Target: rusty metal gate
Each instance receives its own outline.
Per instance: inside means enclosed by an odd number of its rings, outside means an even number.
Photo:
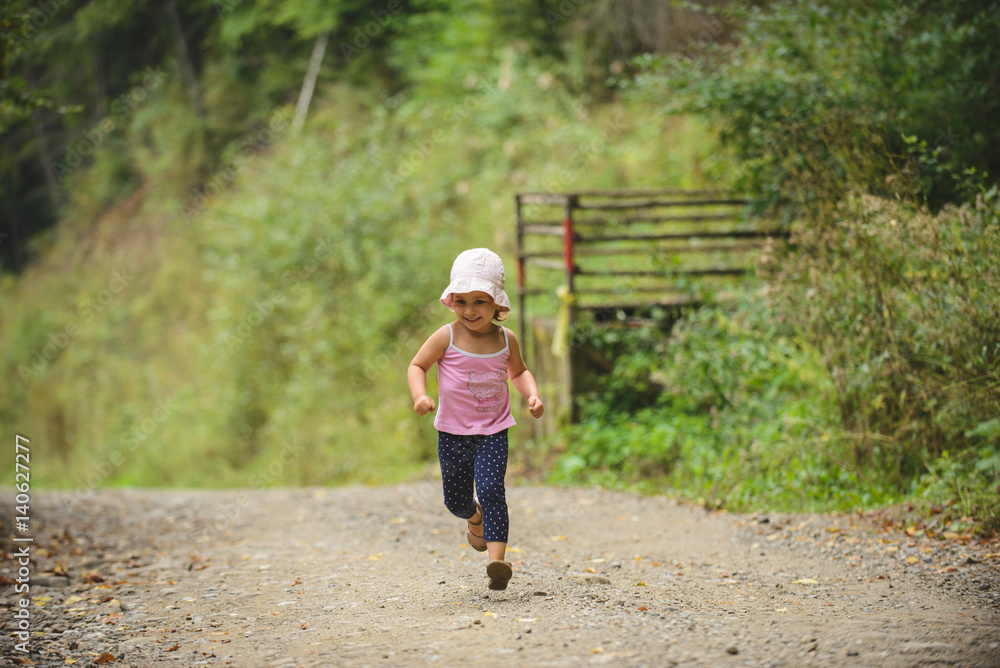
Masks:
[[[744,215],[749,201],[723,192],[708,190],[640,190],[594,191],[563,193],[522,193],[515,196],[517,230],[518,292],[521,340],[526,351],[531,349],[527,335],[532,314],[561,312],[562,330],[568,330],[576,319],[586,316],[603,323],[644,324],[676,320],[685,310],[722,297],[752,272],[753,260],[768,239],[787,238],[788,231]],[[564,380],[572,393],[572,372]],[[529,299],[547,302],[529,308]]]

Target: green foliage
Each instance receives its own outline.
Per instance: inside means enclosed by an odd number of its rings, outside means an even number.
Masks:
[[[901,491],[879,479],[878,472],[853,466],[837,422],[835,393],[819,356],[788,327],[763,297],[744,294],[736,302],[703,308],[678,322],[670,335],[622,331],[612,336],[611,349],[617,350],[605,392],[588,397],[582,408],[582,421],[569,432],[567,449],[554,473],[557,480],[633,486],[652,491],[670,490],[717,506],[724,505],[737,509],[848,509],[892,502]],[[580,345],[592,345],[599,340],[584,329]]]
[[[663,181],[662,158],[651,137],[687,133],[685,148],[702,148],[682,123],[650,126],[645,105],[587,108],[568,94],[557,77],[540,85],[537,64],[509,53],[503,91],[487,79],[470,90],[457,81],[447,96],[425,97],[416,89],[386,105],[384,90],[338,86],[319,90],[309,122],[300,134],[289,132],[289,109],[278,109],[264,125],[249,128],[221,153],[222,168],[206,176],[194,194],[164,181],[189,180],[181,148],[173,144],[187,122],[182,91],[165,85],[146,109],[136,110],[129,163],[145,180],[128,201],[103,213],[69,217],[37,263],[20,280],[4,282],[0,369],[13,383],[0,397],[0,419],[48,445],[37,465],[38,484],[83,487],[115,484],[226,486],[391,482],[430,466],[435,456],[432,421],[415,417],[405,385],[405,367],[421,344],[449,315],[436,301],[455,253],[473,245],[495,247],[512,265],[514,234],[510,219],[514,191],[633,185]],[[80,183],[99,184],[101,169],[80,168]],[[127,285],[108,288],[114,271],[126,266]],[[599,151],[580,151],[602,137],[615,137]]]
[[[799,233],[799,251],[790,257],[772,258],[777,287],[785,301],[784,311],[795,316],[832,371],[842,423],[853,439],[853,456],[859,465],[879,469],[899,486],[930,469],[941,479],[961,473],[962,485],[977,490],[991,490],[1000,480],[994,463],[1000,450],[995,416],[1000,412],[1000,279],[996,259],[1000,253],[1000,215],[995,190],[972,205],[946,209],[935,215],[892,201],[861,195],[844,200],[836,226]]]
[[[951,175],[969,167],[995,175],[1000,173],[996,152],[989,149],[1000,139],[994,119],[1000,114],[1000,97],[993,71],[1000,47],[991,37],[1000,27],[1000,5],[976,0],[953,0],[915,5],[880,0],[845,2],[813,0],[806,2],[778,2],[740,12],[741,24],[736,44],[729,46],[711,40],[689,57],[661,56],[645,58],[637,91],[663,101],[666,111],[703,114],[717,121],[721,141],[743,167],[734,183],[773,208],[789,204],[813,210],[835,203],[852,190],[909,196],[917,189],[935,207],[963,197]],[[925,170],[908,160],[904,137],[915,137],[937,148],[947,171]]]

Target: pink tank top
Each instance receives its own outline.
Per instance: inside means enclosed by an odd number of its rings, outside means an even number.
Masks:
[[[506,345],[500,352],[489,354],[477,354],[464,351],[454,346],[454,331],[449,323],[450,343],[444,354],[438,361],[438,379],[439,399],[434,425],[437,430],[458,435],[488,435],[497,433],[516,424],[510,412],[510,400],[507,379],[507,360],[510,355],[506,329],[502,328]]]

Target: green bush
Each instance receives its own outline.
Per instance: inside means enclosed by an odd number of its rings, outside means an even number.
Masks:
[[[569,431],[566,449],[553,476],[560,481],[589,481],[616,486],[628,485],[650,490],[671,490],[716,506],[725,505],[742,510],[764,508],[801,509],[805,508],[848,509],[893,501],[900,491],[881,482],[877,471],[855,468],[839,428],[834,388],[818,354],[789,328],[764,296],[744,294],[736,301],[696,310],[676,324],[669,337],[648,331],[596,333],[585,327],[577,334],[580,345],[601,346],[614,358],[606,389],[584,398],[581,422]]]
[[[796,254],[770,258],[777,288],[784,301],[783,311],[796,318],[832,373],[842,423],[853,442],[853,457],[858,465],[879,469],[899,487],[927,473],[924,482],[943,494],[942,478],[963,479],[951,489],[952,499],[963,485],[977,492],[990,490],[1000,479],[997,463],[1000,439],[996,416],[1000,413],[1000,272],[996,259],[1000,254],[1000,212],[994,191],[981,197],[977,204],[948,208],[934,215],[899,202],[861,195],[845,199],[835,225],[798,233]]]
[[[953,0],[915,5],[884,0],[809,0],[805,2],[773,2],[760,7],[736,7],[720,14],[719,25],[737,23],[735,44],[709,39],[684,56],[649,56],[641,61],[644,74],[637,79],[636,91],[661,102],[665,111],[701,114],[715,122],[723,145],[738,161],[740,170],[723,178],[772,207],[792,206],[791,216],[800,216],[803,208],[824,211],[852,190],[908,196],[918,193],[935,207],[965,198],[959,183],[952,176],[967,168],[1000,175],[1000,162],[993,147],[1000,138],[996,117],[1000,114],[1000,91],[993,73],[1000,46],[992,37],[1000,27],[1000,4],[975,0]],[[936,154],[934,169],[910,157],[908,136],[927,143]]]

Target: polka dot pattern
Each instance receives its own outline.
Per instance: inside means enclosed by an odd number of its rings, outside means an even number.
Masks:
[[[475,515],[476,509],[473,488],[483,510],[484,522],[484,539],[489,542],[507,542],[509,521],[504,482],[508,456],[507,429],[488,435],[456,435],[439,431],[438,452],[441,467],[445,507],[453,514],[463,519],[468,519]]]

